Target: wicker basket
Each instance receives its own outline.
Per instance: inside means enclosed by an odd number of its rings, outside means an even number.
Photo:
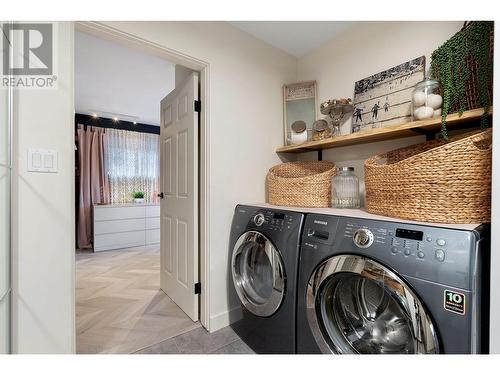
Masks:
[[[306,162],[294,162],[281,164],[271,168],[267,174],[268,202],[275,205],[298,207],[331,207],[332,179],[335,173],[335,164],[325,161],[308,161]]]
[[[403,148],[369,158],[365,163],[365,175],[366,207],[369,212],[392,217],[426,222],[447,223],[479,223],[490,222],[491,180],[492,151],[491,147],[492,129],[482,132],[475,132],[451,137],[449,141],[437,140]]]

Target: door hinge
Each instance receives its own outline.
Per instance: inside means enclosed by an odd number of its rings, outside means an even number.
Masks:
[[[194,103],[194,111],[197,112],[201,112],[201,101],[199,100],[195,100]]]
[[[199,282],[195,284],[194,287],[194,293],[197,294],[201,294],[201,283]]]

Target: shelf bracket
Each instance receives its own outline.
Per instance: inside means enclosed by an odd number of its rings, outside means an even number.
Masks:
[[[410,130],[420,135],[425,135],[426,139],[426,141],[434,140],[435,138],[435,132],[419,128],[413,128]]]

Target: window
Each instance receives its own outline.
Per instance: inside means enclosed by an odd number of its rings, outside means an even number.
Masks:
[[[106,153],[106,168],[109,178],[112,204],[132,202],[133,198],[133,192],[144,192],[146,202],[152,202],[157,201],[157,195],[159,191],[159,135],[153,134],[143,133],[113,129],[107,129],[106,133],[107,135],[108,145]]]

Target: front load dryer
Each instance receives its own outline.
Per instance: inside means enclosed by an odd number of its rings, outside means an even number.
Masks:
[[[306,219],[303,232],[299,273],[297,327],[297,353],[404,353],[488,353],[488,315],[489,307],[487,226],[460,226],[442,227],[357,218],[310,214]]]
[[[232,285],[240,301],[243,318],[231,326],[245,343],[258,353],[295,353],[296,331],[296,290],[300,237],[304,215],[294,212],[258,207],[238,205],[235,210],[230,237],[230,262]]]

